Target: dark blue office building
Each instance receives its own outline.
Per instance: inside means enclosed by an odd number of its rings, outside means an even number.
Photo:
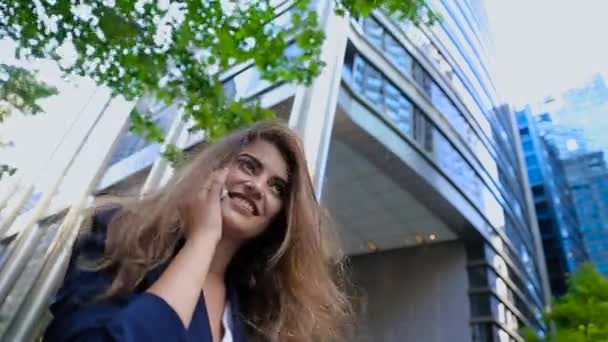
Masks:
[[[586,247],[593,262],[601,273],[608,276],[608,168],[603,151],[593,151],[580,154],[563,161],[572,195],[575,205]]]
[[[559,158],[559,151],[543,137],[543,129],[537,124],[547,118],[547,115],[535,118],[528,107],[526,109],[517,113],[517,120],[527,167],[530,186],[533,195],[538,223],[542,238],[551,289],[554,296],[560,296],[567,291],[567,276],[582,262],[588,259],[572,194],[568,186],[568,181],[564,167]]]

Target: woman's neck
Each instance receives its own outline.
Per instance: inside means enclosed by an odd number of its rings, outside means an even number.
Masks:
[[[211,262],[208,275],[216,279],[224,281],[227,269],[232,259],[237,252],[241,246],[242,242],[238,241],[229,238],[223,237],[220,241],[216,247],[214,256]]]

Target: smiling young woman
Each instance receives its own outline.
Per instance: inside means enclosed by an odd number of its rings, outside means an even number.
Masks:
[[[54,318],[44,335],[47,341],[332,341],[345,339],[350,327],[352,311],[345,289],[347,283],[342,256],[315,197],[301,142],[290,128],[278,122],[264,122],[226,137],[204,149],[176,173],[172,180],[156,193],[137,199],[115,199],[111,205],[95,208],[89,231],[77,242],[64,282],[51,307]]]

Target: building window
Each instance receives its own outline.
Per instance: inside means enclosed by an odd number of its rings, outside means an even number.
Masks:
[[[370,16],[362,19],[362,26],[368,40],[375,46],[387,54],[397,66],[401,72],[411,78],[413,77],[413,71],[414,59],[404,47],[388,32],[387,32],[377,20]]]
[[[414,136],[414,106],[404,94],[384,77],[377,69],[369,64],[361,57],[357,55],[354,60],[353,81],[353,85],[354,89],[373,103],[381,112],[385,113],[394,124],[404,133],[409,136]]]
[[[492,327],[490,324],[486,323],[477,323],[479,324],[474,324],[472,327],[472,341],[475,342],[483,342],[492,341]]]
[[[164,103],[152,100],[148,98],[141,98],[137,104],[137,108],[140,113],[155,122],[156,125],[166,134],[170,127],[178,112],[177,107],[169,105],[165,105]],[[156,144],[128,130],[121,138],[112,154],[109,164],[109,166],[129,157],[139,151],[151,145]]]
[[[410,78],[414,77],[413,76],[413,66],[415,62],[410,54],[397,41],[394,37],[389,34],[385,34],[384,39],[385,47],[385,51],[390,57],[397,65],[399,69],[402,73]]]
[[[366,17],[362,23],[363,28],[369,41],[375,46],[382,50],[384,49],[383,43],[383,39],[384,31],[382,27],[376,20],[371,17]]]
[[[542,175],[539,169],[537,168],[532,168],[528,170],[528,174],[530,183],[534,184],[541,183],[543,179]]]
[[[415,81],[418,86],[422,89],[423,93],[429,96],[431,95],[432,79],[426,70],[419,64],[415,62],[413,69],[413,76]]]
[[[468,273],[469,279],[469,284],[471,288],[482,287],[487,287],[488,285],[488,279],[487,272],[485,267],[477,267],[469,269]]]
[[[490,303],[490,299],[489,295],[485,294],[478,295],[471,295],[470,297],[471,313],[472,317],[476,317],[491,316],[492,314]]]
[[[518,113],[517,114],[517,123],[521,126],[527,124],[527,118],[524,112],[520,112]]]
[[[387,90],[387,104],[386,109],[387,113],[395,123],[398,128],[409,136],[413,136],[413,128],[414,108],[411,102],[394,87]],[[394,93],[393,101],[389,103],[388,100],[392,93]]]
[[[532,187],[532,192],[534,197],[540,197],[544,195],[545,194],[545,190],[543,185],[535,185],[533,186]]]
[[[529,168],[534,167],[538,167],[538,164],[536,156],[532,154],[533,155],[530,155],[526,156],[525,160],[528,167]]]

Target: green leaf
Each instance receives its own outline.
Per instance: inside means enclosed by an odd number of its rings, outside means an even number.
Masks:
[[[26,57],[50,58],[59,61],[62,47],[73,45],[76,59],[72,65],[62,66],[66,73],[92,78],[99,84],[109,87],[114,95],[121,95],[132,101],[144,95],[153,96],[166,103],[184,103],[184,115],[197,123],[195,129],[206,129],[211,137],[218,137],[234,129],[272,116],[271,112],[252,102],[229,100],[210,66],[219,65],[222,69],[251,60],[260,71],[264,80],[309,85],[320,74],[324,64],[320,57],[324,34],[320,28],[318,15],[311,6],[311,0],[295,0],[291,9],[292,21],[281,26],[275,23],[276,13],[269,0],[261,0],[242,3],[232,12],[224,12],[221,0],[185,0],[171,3],[181,7],[178,16],[162,19],[168,12],[160,9],[157,1],[151,1],[140,7],[136,0],[117,0],[111,8],[98,1],[79,1],[78,6],[89,9],[90,16],[84,18],[74,11],[74,0],[59,0],[34,2],[30,0],[14,0],[0,4],[0,38],[10,38],[17,43],[17,56]],[[419,22],[435,18],[434,13],[426,10],[425,0],[335,0],[336,13],[343,15],[349,12],[352,16],[366,15],[379,8],[398,15],[403,19]],[[13,105],[23,111],[34,114],[41,112],[38,100],[56,93],[56,89],[37,82],[31,74],[20,74],[19,81],[0,87],[4,99],[15,99]],[[159,144],[164,141],[163,133],[151,118],[134,111],[131,115],[131,131]],[[286,53],[296,45],[298,53]],[[8,114],[0,109],[0,121]],[[173,159],[174,154],[171,148],[166,154]],[[163,30],[158,28],[159,23],[167,23]],[[161,31],[166,35],[164,40],[158,38]],[[52,18],[51,26],[46,18]]]
[[[173,167],[180,163],[184,160],[184,156],[183,151],[179,149],[176,145],[172,144],[168,144],[162,154],[162,156],[166,159],[171,163]]]
[[[3,177],[9,177],[15,174],[17,170],[18,169],[10,165],[4,164],[0,164],[0,179],[1,181]]]
[[[608,279],[604,278],[591,264],[587,263],[580,266],[578,270],[569,278],[569,288],[567,293],[556,301],[552,309],[544,315],[548,326],[556,325],[556,332],[549,334],[544,340],[533,334],[526,335],[526,341],[531,342],[544,341],[593,342],[608,341]]]
[[[35,73],[29,71],[20,67],[12,66],[4,64],[0,64],[0,101],[5,104],[6,109],[0,116],[0,123],[15,110],[17,110],[24,114],[30,114],[34,115],[43,112],[37,101],[51,96],[57,94],[57,89],[37,80]]]

